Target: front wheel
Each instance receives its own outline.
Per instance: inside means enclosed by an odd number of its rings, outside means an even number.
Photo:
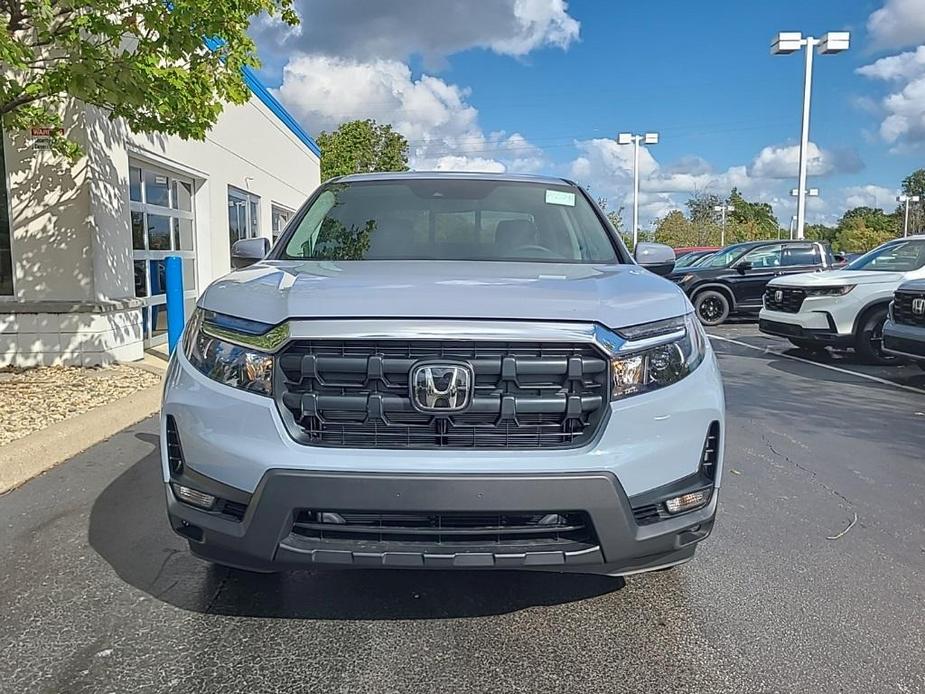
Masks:
[[[883,351],[883,328],[887,318],[887,309],[883,307],[872,311],[862,318],[855,342],[855,352],[866,362],[881,365],[891,365],[899,363],[900,359]]]
[[[722,293],[718,291],[708,290],[697,294],[694,300],[694,306],[696,314],[701,323],[706,326],[717,326],[723,323],[729,316],[731,308],[728,298]]]

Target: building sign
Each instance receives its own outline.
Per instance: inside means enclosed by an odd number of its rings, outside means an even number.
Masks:
[[[58,132],[58,128],[43,126],[41,127],[31,127],[31,135],[33,139],[32,145],[34,151],[49,151],[51,148],[51,138]]]

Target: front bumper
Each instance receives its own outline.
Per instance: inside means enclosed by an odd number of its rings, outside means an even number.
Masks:
[[[177,500],[170,486],[166,484],[169,519],[174,530],[189,540],[193,553],[207,560],[256,571],[314,567],[465,569],[523,569],[620,575],[663,568],[687,561],[693,556],[695,545],[711,533],[718,499],[715,492],[706,507],[644,526],[635,523],[631,501],[615,477],[607,472],[557,475],[435,475],[373,474],[269,470],[249,499],[242,519],[236,521],[220,513],[199,510]],[[365,541],[305,537],[292,527],[300,508],[382,513],[457,512],[488,514],[529,510],[582,511],[590,521],[591,537],[583,542],[485,543],[481,546],[409,541],[408,536],[396,541]],[[198,487],[208,486],[208,481],[200,476],[196,481]],[[221,486],[211,491],[227,494],[227,487]]]
[[[846,348],[852,346],[854,337],[850,334],[842,334],[837,331],[836,325],[830,314],[823,312],[813,312],[789,313],[762,309],[759,315],[759,330],[763,333],[781,337],[810,341],[828,346]]]
[[[418,450],[327,448],[304,445],[289,437],[274,400],[221,385],[194,370],[180,350],[175,351],[168,368],[161,414],[162,465],[171,525],[188,540],[195,554],[217,562],[257,570],[318,565],[518,568],[622,574],[669,566],[691,558],[696,543],[711,532],[723,467],[724,395],[715,356],[710,348],[704,361],[691,375],[670,387],[611,403],[606,422],[592,442],[582,448],[521,450]],[[334,510],[335,500],[341,509],[352,511],[581,512],[589,516],[597,539],[593,545],[579,548],[468,548],[461,552],[448,552],[445,547],[370,547],[318,545],[292,533],[296,509]],[[719,423],[711,501],[703,509],[645,524],[635,523],[632,509],[664,489],[680,495],[678,484],[699,474],[705,438],[714,423]],[[186,480],[193,487],[247,508],[240,518],[187,506],[176,499],[169,482]],[[168,458],[167,421],[173,419],[184,460],[183,480],[172,474]]]
[[[895,323],[891,319],[884,324],[883,335],[883,351],[896,355],[925,362],[925,327],[921,327]]]

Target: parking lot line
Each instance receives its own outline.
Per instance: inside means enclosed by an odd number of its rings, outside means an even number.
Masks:
[[[837,372],[854,376],[919,394],[925,394],[925,389],[915,387],[897,383],[886,379],[828,364],[822,363],[773,350],[767,347],[760,347],[738,340],[712,334],[708,334],[711,340],[715,339],[765,353]]]

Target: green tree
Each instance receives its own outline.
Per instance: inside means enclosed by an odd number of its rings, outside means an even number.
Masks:
[[[878,224],[875,217],[856,216],[849,217],[840,224],[834,245],[836,249],[848,252],[865,252],[891,239],[896,237],[895,229]]]
[[[673,210],[656,222],[654,234],[658,243],[666,244],[675,248],[680,247],[696,245],[696,235],[692,224],[681,210]]]
[[[700,191],[693,194],[686,204],[688,208],[690,219],[693,224],[698,225],[718,223],[720,219],[719,213],[714,208],[724,203],[723,199],[718,195]]]
[[[837,227],[830,227],[823,224],[811,224],[804,227],[804,237],[809,240],[824,241],[834,246],[839,230]]]
[[[845,212],[839,222],[839,228],[845,228],[850,222],[858,220],[863,221],[865,227],[877,232],[891,235],[895,237],[901,233],[901,219],[896,213],[888,215],[882,209],[863,206],[854,208]]]
[[[774,215],[772,206],[767,203],[749,202],[740,194],[737,188],[733,188],[728,199],[728,204],[734,208],[729,214],[729,218],[743,227],[748,235],[755,236],[755,240],[776,237],[780,227],[778,221]]]
[[[258,65],[255,47],[247,32],[252,17],[265,12],[293,25],[299,21],[288,0],[132,0],[0,0],[0,21],[6,29],[0,32],[0,116],[6,129],[19,130],[38,125],[56,128],[51,148],[74,158],[80,148],[61,131],[63,105],[70,97],[104,109],[112,119],[121,118],[135,131],[170,134],[201,140],[216,121],[225,103],[245,103],[250,96],[241,69]]]
[[[373,119],[348,121],[341,125],[333,133],[323,132],[317,137],[317,142],[322,151],[321,172],[322,181],[338,176],[363,172],[390,171],[403,171],[408,169],[408,141],[388,124],[377,124]]]

